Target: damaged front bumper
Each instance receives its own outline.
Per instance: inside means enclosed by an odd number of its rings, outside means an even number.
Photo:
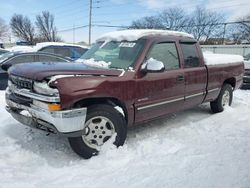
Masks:
[[[54,133],[58,133],[69,137],[80,136],[83,134],[85,123],[87,108],[80,108],[68,110],[54,111],[50,111],[34,105],[35,104],[24,105],[16,102],[12,100],[10,96],[14,93],[11,93],[7,88],[6,95],[6,104],[7,102],[6,110],[18,121],[23,124],[33,128],[37,128],[49,132]],[[33,100],[32,97],[31,95],[31,100]]]

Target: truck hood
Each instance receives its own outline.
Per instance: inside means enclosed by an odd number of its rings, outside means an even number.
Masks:
[[[100,76],[98,75],[111,76],[119,76],[122,72],[122,70],[107,69],[94,67],[86,65],[82,63],[46,63],[42,62],[44,63],[28,63],[17,65],[14,66],[9,69],[9,74],[12,75],[18,76],[38,81],[42,81],[44,79],[48,77],[59,75],[93,75]]]

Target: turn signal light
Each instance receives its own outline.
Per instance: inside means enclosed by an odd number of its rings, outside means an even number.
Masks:
[[[48,104],[48,110],[53,111],[57,111],[61,110],[61,105],[57,104]]]

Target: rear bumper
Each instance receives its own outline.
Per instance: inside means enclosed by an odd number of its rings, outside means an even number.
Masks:
[[[5,72],[0,69],[0,90],[5,90],[7,88],[8,84],[8,76],[7,72]]]
[[[250,89],[250,75],[244,75],[243,78],[243,83],[241,87],[241,89]]]
[[[241,87],[241,89],[250,89],[250,83],[243,83]]]
[[[6,102],[7,104],[6,109],[13,117],[15,119],[21,123],[30,127],[40,129],[49,132],[54,133],[58,133],[69,137],[82,135],[84,129],[87,110],[87,108],[82,108],[69,110],[57,111],[49,111],[33,105],[27,106],[14,102],[10,100],[8,92],[6,92]]]

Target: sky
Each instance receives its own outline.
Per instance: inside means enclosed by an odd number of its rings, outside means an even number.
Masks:
[[[132,21],[146,16],[156,15],[166,8],[175,7],[183,8],[184,11],[190,12],[195,9],[196,6],[203,6],[212,11],[217,11],[226,15],[227,21],[233,21],[238,18],[250,13],[250,0],[216,0],[216,4],[214,0],[134,0],[93,0],[93,12],[92,21],[94,25],[103,25],[126,26],[130,25]],[[13,14],[22,14],[28,16],[34,23],[36,15],[45,10],[50,11],[55,17],[55,21],[58,33],[64,41],[72,43],[83,41],[88,42],[88,27],[76,29],[80,27],[88,25],[89,19],[89,0],[0,0],[0,18],[4,19],[7,24]],[[94,42],[97,37],[106,32],[117,30],[118,28],[95,27],[92,28],[92,42]],[[16,39],[12,36],[12,42]],[[72,30],[75,26],[76,30]]]

